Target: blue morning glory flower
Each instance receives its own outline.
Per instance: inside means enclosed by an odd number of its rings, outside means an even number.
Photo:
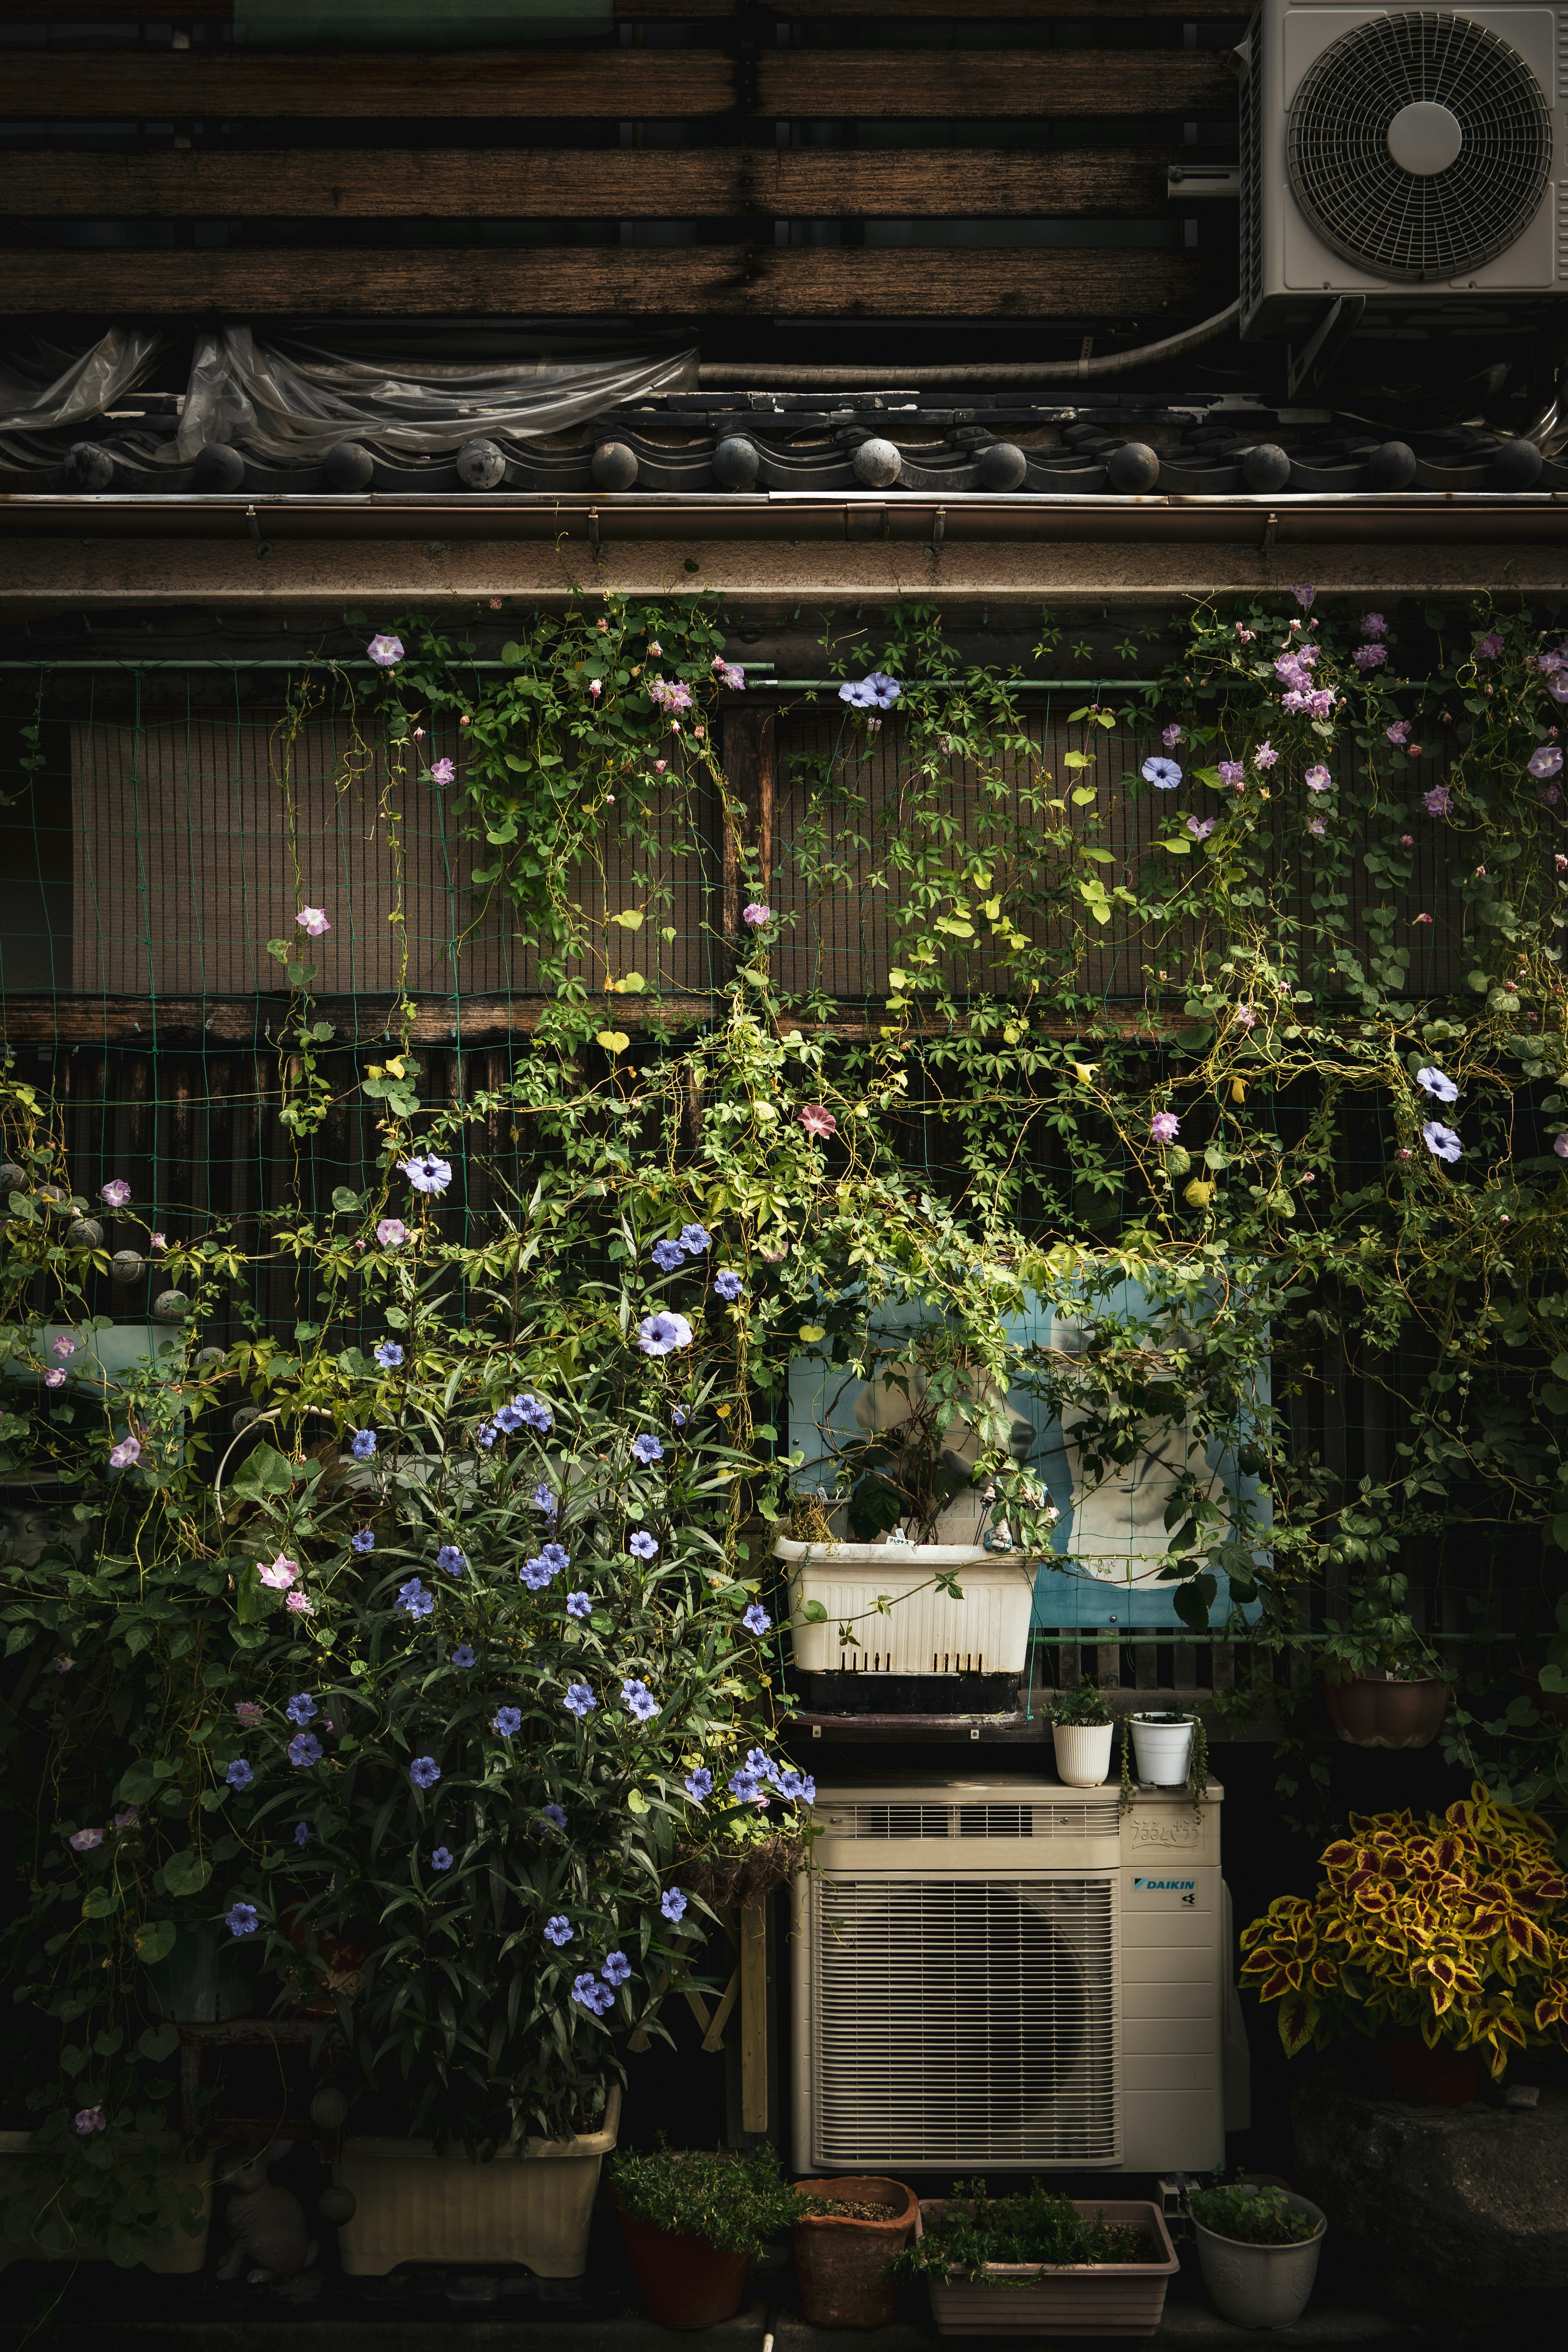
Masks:
[[[542,1482],[535,1489],[532,1498],[533,1507],[549,1517],[553,1518],[558,1513],[558,1500],[552,1490]]]
[[[647,1530],[638,1530],[628,1538],[628,1548],[633,1555],[644,1560],[650,1560],[657,1556],[659,1548],[657,1541]]]
[[[467,1565],[466,1554],[455,1545],[448,1544],[441,1547],[437,1555],[437,1566],[455,1578],[462,1574]]]
[[[679,1408],[673,1408],[671,1413],[671,1423],[673,1428],[679,1431],[687,1425],[688,1416],[685,1411]]]
[[[513,1434],[523,1426],[523,1417],[520,1410],[513,1404],[505,1404],[498,1410],[495,1418],[496,1426],[507,1435]]]
[[[618,1987],[628,1980],[633,1972],[630,1963],[624,1952],[617,1950],[607,1954],[601,1973],[610,1985]]]
[[[377,1445],[376,1434],[373,1430],[356,1430],[352,1440],[352,1452],[355,1459],[367,1461],[375,1454]]]
[[[237,1902],[226,1916],[225,1923],[234,1936],[237,1937],[255,1932],[258,1923],[258,1916],[255,1906],[243,1902]]]
[[[584,1683],[575,1682],[568,1686],[563,1702],[567,1709],[581,1720],[596,1706],[596,1701],[590,1686]]]
[[[302,1820],[297,1822],[293,1834],[296,1846],[302,1851],[311,1843],[312,1832],[308,1822]]]
[[[542,1817],[551,1822],[558,1830],[564,1831],[567,1824],[567,1816],[563,1808],[556,1803],[549,1803],[540,1808]]]
[[[310,1768],[321,1759],[322,1750],[319,1738],[308,1731],[301,1731],[289,1742],[287,1752],[290,1762],[298,1767]]]
[[[1141,773],[1144,779],[1162,791],[1175,789],[1183,781],[1183,771],[1180,765],[1172,759],[1156,755],[1149,758],[1142,764]]]
[[[1440,1102],[1447,1104],[1456,1101],[1458,1096],[1458,1088],[1455,1082],[1435,1066],[1418,1068],[1415,1074],[1416,1083],[1426,1092]]]
[[[743,1286],[740,1275],[730,1269],[721,1269],[714,1277],[714,1287],[719,1297],[728,1302],[732,1303],[739,1299],[742,1294]]]
[[[302,1727],[310,1723],[319,1712],[311,1694],[302,1692],[290,1697],[286,1706],[285,1712],[288,1718],[297,1725]]]
[[[692,1339],[692,1328],[688,1318],[669,1311],[661,1311],[641,1321],[638,1327],[638,1346],[642,1352],[652,1357],[661,1357],[689,1345]]]
[[[477,1662],[476,1653],[470,1644],[465,1643],[458,1645],[451,1654],[451,1662],[453,1665],[461,1669],[471,1668]]]
[[[582,1620],[588,1618],[592,1614],[593,1603],[591,1596],[586,1591],[578,1591],[568,1594],[566,1603],[567,1613],[574,1619]]]
[[[1423,1125],[1421,1131],[1423,1139],[1433,1155],[1447,1162],[1455,1162],[1461,1155],[1463,1147],[1458,1134],[1439,1121],[1432,1120]]]
[[[408,1769],[410,1780],[418,1788],[426,1789],[433,1785],[441,1776],[440,1769],[433,1757],[426,1756],[413,1759]]]
[[[688,1898],[677,1886],[665,1891],[661,1898],[661,1911],[664,1917],[672,1922],[679,1922],[688,1907]]]
[[[384,1370],[400,1368],[404,1361],[404,1351],[400,1344],[391,1341],[385,1341],[376,1348],[374,1359],[378,1366]]]
[[[703,1803],[710,1794],[713,1787],[713,1774],[710,1769],[703,1767],[695,1768],[686,1778],[683,1785],[688,1795],[695,1802]]]
[[[563,1915],[554,1915],[547,1920],[542,1932],[544,1938],[558,1948],[572,1941],[573,1931],[569,1919]]]
[[[756,1774],[744,1769],[738,1769],[731,1778],[728,1785],[731,1793],[742,1802],[752,1801],[759,1792],[759,1783]]]
[[[632,1451],[638,1462],[647,1466],[663,1458],[664,1450],[660,1442],[649,1433],[643,1433],[634,1441]]]
[[[496,1425],[493,1422],[486,1421],[479,1423],[476,1432],[478,1442],[487,1449],[493,1448],[498,1433]]]
[[[601,2016],[614,2006],[615,1996],[608,1987],[601,1984],[589,1973],[581,1973],[574,1979],[571,1999],[588,2009],[596,2016]]]
[[[673,1273],[683,1264],[685,1254],[679,1241],[666,1238],[657,1242],[652,1245],[651,1255],[656,1267],[663,1274]]]
[[[415,1190],[423,1193],[439,1194],[451,1183],[452,1171],[450,1163],[427,1151],[397,1164],[407,1176]]]
[[[753,1748],[747,1754],[744,1759],[744,1769],[755,1775],[761,1782],[775,1781],[778,1776],[778,1768],[761,1748]]]
[[[446,1872],[453,1866],[454,1857],[448,1849],[443,1845],[436,1848],[430,1856],[432,1868],[438,1872]]]
[[[357,1555],[367,1555],[374,1549],[375,1538],[374,1531],[368,1528],[363,1528],[355,1532],[351,1538],[351,1548]]]
[[[424,1590],[419,1578],[416,1576],[398,1591],[395,1606],[416,1620],[426,1618],[433,1612],[436,1602],[436,1595]]]
[[[502,1706],[498,1711],[491,1727],[502,1738],[511,1738],[521,1727],[522,1718],[520,1710],[514,1706]]]
[[[227,1767],[225,1777],[228,1786],[237,1790],[242,1790],[252,1785],[255,1777],[252,1768],[247,1759],[241,1758],[232,1760]]]
[[[531,1393],[524,1393],[512,1400],[526,1425],[539,1433],[547,1433],[552,1426],[552,1412],[546,1403]]]
[[[708,1231],[699,1223],[692,1223],[683,1226],[678,1238],[680,1248],[692,1256],[705,1253],[711,1246],[711,1237]]]
[[[559,1571],[542,1555],[527,1559],[519,1572],[520,1580],[531,1591],[538,1591],[546,1588]]]
[[[658,1705],[644,1681],[637,1678],[629,1678],[623,1682],[621,1693],[623,1700],[639,1722],[646,1722],[658,1713]]]
[[[555,1542],[550,1542],[542,1546],[540,1558],[553,1574],[563,1572],[570,1565],[570,1557],[562,1545]]]
[[[743,1613],[742,1622],[748,1631],[758,1636],[764,1634],[770,1628],[773,1620],[760,1603],[752,1602]]]

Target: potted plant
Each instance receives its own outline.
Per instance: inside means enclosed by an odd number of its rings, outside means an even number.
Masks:
[[[1242,1978],[1265,2001],[1278,2001],[1280,2039],[1291,2056],[1352,2032],[1378,2038],[1401,2095],[1423,2105],[1458,2105],[1473,2096],[1483,2054],[1494,2077],[1502,2074],[1511,2051],[1568,2041],[1568,1885],[1556,1861],[1552,1830],[1541,1817],[1498,1801],[1478,1782],[1469,1798],[1420,1822],[1407,1812],[1351,1817],[1351,1835],[1332,1843],[1321,1858],[1325,1878],[1314,1897],[1280,1896],[1242,1932]]]
[[[1320,1656],[1323,1667],[1325,1705],[1337,1736],[1344,1742],[1366,1748],[1405,1748],[1428,1746],[1440,1728],[1449,1705],[1450,1686],[1405,1607],[1408,1580],[1394,1571],[1375,1576],[1345,1621],[1330,1620]]]
[[[1081,1678],[1077,1691],[1058,1698],[1049,1710],[1057,1771],[1061,1781],[1068,1786],[1087,1788],[1102,1785],[1110,1777],[1114,1719],[1099,1685],[1087,1675]]]
[[[744,2153],[670,2150],[661,2140],[656,2152],[646,2155],[623,2152],[612,2161],[611,2177],[624,2242],[649,2315],[658,2326],[695,2329],[711,2326],[733,2316],[742,2305],[750,2266],[768,2241],[794,2223],[802,2201],[783,2178],[776,2150],[766,2142]]]
[[[1160,2209],[1148,2200],[1072,2200],[1035,2180],[1023,2191],[989,2200],[983,2182],[965,2183],[952,2200],[921,2200],[913,2245],[895,2260],[895,2272],[928,2282],[933,2321],[940,2335],[1152,2335],[1161,2320],[1167,2285],[1180,2267]]]
[[[1311,2294],[1327,2223],[1321,2208],[1278,2185],[1239,2182],[1194,2191],[1189,2200],[1205,2287],[1221,2315],[1246,2329],[1290,2327],[1301,2315]]]
[[[1184,1785],[1189,1780],[1195,1735],[1200,1727],[1196,1715],[1184,1712],[1134,1713],[1128,1717],[1137,1780],[1145,1786],[1172,1787]]]
[[[803,2205],[791,2231],[803,2317],[808,2326],[833,2328],[868,2328],[891,2325],[896,2315],[891,2263],[894,2256],[908,2243],[918,2216],[918,2200],[902,2182],[879,2176],[850,2176],[795,2183]]]

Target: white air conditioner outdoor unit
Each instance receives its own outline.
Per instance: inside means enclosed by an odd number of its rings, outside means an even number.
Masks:
[[[1529,324],[1542,297],[1568,292],[1568,151],[1562,117],[1568,66],[1568,7],[1516,5],[1434,8],[1333,5],[1333,0],[1265,0],[1242,47],[1241,333],[1247,338],[1311,333],[1342,299],[1373,328],[1463,326],[1468,319]]]
[[[1245,2124],[1246,2042],[1230,1979],[1227,1902],[1219,1867],[1219,1787],[1209,1784],[1199,1821],[1184,1791],[1142,1790],[1122,1818],[1116,1788],[1080,1793],[1034,1778],[822,1790],[811,1869],[795,1879],[794,2086],[795,2163],[814,2172],[1205,2169],[1224,2162],[1226,2129]]]

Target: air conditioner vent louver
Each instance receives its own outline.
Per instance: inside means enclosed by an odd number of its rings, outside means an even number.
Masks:
[[[826,1877],[821,1882],[814,2034],[820,2158],[853,2168],[880,2161],[955,2167],[990,2163],[1105,2163],[1118,2155],[1116,2035],[1118,1996],[1113,1875],[1110,1874],[1042,1878]]]
[[[1306,73],[1289,110],[1287,143],[1289,179],[1298,204],[1325,244],[1356,267],[1390,280],[1411,283],[1450,278],[1484,267],[1507,252],[1535,215],[1545,190],[1553,153],[1552,117],[1538,79],[1510,45],[1487,27],[1446,11],[1420,10],[1390,14],[1347,34],[1326,49]],[[1421,149],[1416,170],[1395,159],[1389,135],[1398,117],[1411,126],[1410,141],[1394,132],[1394,148]],[[1441,161],[1453,135],[1438,110],[1445,110],[1458,134],[1458,152]]]
[[[1115,1838],[1119,1829],[1119,1806],[1113,1796],[1108,1800],[1020,1805],[982,1803],[952,1805],[913,1801],[833,1805],[822,1817],[830,1835],[865,1840],[977,1838]]]

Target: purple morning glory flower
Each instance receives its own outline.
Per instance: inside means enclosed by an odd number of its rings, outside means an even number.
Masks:
[[[570,1556],[559,1542],[550,1542],[542,1545],[540,1557],[552,1573],[563,1573],[570,1565]]]
[[[1425,1123],[1421,1130],[1423,1139],[1431,1154],[1447,1162],[1453,1163],[1461,1156],[1463,1147],[1458,1135],[1441,1122],[1434,1120]]]
[[[225,1777],[228,1786],[237,1791],[243,1790],[252,1785],[255,1776],[252,1769],[247,1759],[239,1758],[232,1760],[227,1767]]]
[[[308,1822],[302,1820],[296,1823],[293,1834],[296,1846],[302,1851],[311,1843],[312,1832]]]
[[[1448,786],[1439,785],[1427,792],[1423,797],[1423,804],[1429,816],[1443,817],[1450,814],[1452,806],[1452,792]]]
[[[1167,1144],[1176,1139],[1180,1123],[1177,1115],[1168,1110],[1155,1113],[1151,1122],[1150,1132],[1152,1140],[1161,1144]]]
[[[1459,1091],[1456,1083],[1435,1066],[1418,1068],[1415,1074],[1416,1083],[1423,1090],[1438,1101],[1447,1104],[1457,1100]]]
[[[531,1393],[524,1393],[512,1400],[524,1423],[538,1433],[548,1433],[552,1426],[552,1412],[546,1403]]]
[[[677,1923],[682,1918],[688,1906],[688,1898],[677,1886],[664,1891],[660,1906],[663,1916],[671,1923]]]
[[[661,1443],[650,1433],[643,1433],[634,1441],[632,1451],[637,1461],[646,1466],[662,1459],[664,1452]]]
[[[638,1722],[647,1722],[658,1713],[658,1705],[644,1681],[637,1678],[628,1678],[623,1682],[621,1695],[623,1700]]]
[[[559,1830],[563,1832],[567,1824],[567,1816],[564,1809],[557,1803],[549,1803],[540,1808],[541,1816],[549,1821]]]
[[[422,1620],[432,1613],[436,1603],[436,1596],[424,1589],[418,1577],[415,1577],[398,1591],[395,1607],[416,1620]]]
[[[662,1239],[653,1244],[650,1255],[657,1268],[663,1274],[674,1273],[684,1262],[685,1254],[679,1242],[671,1239]]]
[[[775,1781],[778,1777],[778,1769],[761,1748],[754,1748],[747,1753],[744,1761],[744,1769],[756,1776],[760,1782]]]
[[[509,1403],[499,1409],[495,1417],[495,1425],[506,1435],[513,1434],[523,1426],[523,1416],[515,1405]]]
[[[1183,779],[1183,770],[1177,762],[1168,758],[1154,755],[1144,761],[1141,772],[1143,779],[1161,790],[1173,790],[1179,786]]]
[[[542,1555],[526,1559],[519,1572],[520,1580],[531,1592],[542,1591],[551,1583],[557,1571]]]
[[[1259,769],[1268,769],[1277,763],[1279,755],[1269,740],[1266,739],[1255,746],[1252,756],[1255,763]]]
[[[731,1304],[742,1297],[743,1286],[740,1275],[730,1269],[721,1269],[714,1277],[714,1287],[718,1297]]]
[[[815,1803],[816,1790],[814,1779],[790,1767],[778,1776],[778,1785],[781,1795],[788,1800],[811,1805]]]
[[[438,787],[449,786],[455,782],[456,772],[453,761],[449,758],[441,758],[433,762],[429,772],[431,782]]]
[[[547,1485],[542,1483],[535,1488],[532,1499],[533,1507],[548,1517],[552,1518],[557,1516],[559,1507],[557,1498],[553,1492]]]
[[[590,1686],[584,1683],[574,1682],[568,1686],[563,1703],[567,1709],[581,1720],[596,1706],[596,1701]]]
[[[742,1769],[731,1776],[728,1784],[731,1792],[742,1802],[749,1802],[758,1795],[760,1785],[757,1776],[752,1772]]]
[[[602,1985],[589,1973],[581,1973],[574,1979],[571,1997],[573,2000],[587,2008],[596,2016],[601,2016],[614,2006],[615,1995],[607,1986]]]
[[[544,1938],[558,1948],[572,1941],[573,1930],[569,1919],[563,1915],[554,1915],[547,1920],[542,1931]]]
[[[439,1548],[437,1557],[437,1567],[454,1577],[461,1577],[467,1566],[467,1557],[459,1548],[450,1543]]]
[[[1563,768],[1563,752],[1557,745],[1541,745],[1531,754],[1526,765],[1530,774],[1538,780],[1546,780],[1558,774]]]
[[[645,1560],[650,1560],[658,1555],[658,1546],[655,1538],[646,1530],[638,1530],[628,1538],[628,1549],[634,1556]]]
[[[1240,785],[1245,780],[1245,762],[1237,761],[1222,761],[1218,763],[1217,772],[1223,784],[1231,787]]]
[[[363,1556],[374,1550],[375,1540],[374,1532],[366,1527],[355,1532],[351,1538],[351,1548],[357,1554]]]
[[[692,1339],[692,1326],[685,1317],[668,1311],[662,1311],[643,1320],[639,1325],[638,1347],[642,1352],[652,1357],[661,1357],[689,1345]]]
[[[713,1786],[713,1774],[710,1769],[703,1767],[694,1769],[685,1779],[683,1785],[688,1795],[694,1802],[702,1803],[710,1795]]]
[[[630,1962],[623,1952],[617,1950],[607,1954],[602,1969],[602,1974],[610,1985],[617,1987],[626,1982],[633,1973]]]
[[[446,1846],[442,1845],[433,1850],[430,1859],[432,1868],[438,1872],[447,1872],[453,1865],[454,1858],[451,1853]]]
[[[441,1769],[432,1756],[425,1756],[414,1759],[408,1768],[409,1777],[414,1785],[423,1790],[431,1787],[441,1776]]]
[[[1353,665],[1364,672],[1384,666],[1387,659],[1387,648],[1383,645],[1376,642],[1357,646],[1352,652],[1351,658]]]
[[[401,640],[393,635],[378,635],[373,638],[367,649],[369,658],[375,666],[386,668],[394,667],[404,656],[404,649]]]
[[[458,1645],[451,1654],[451,1664],[461,1670],[470,1668],[477,1664],[477,1654],[470,1644],[465,1643]]]
[[[567,1595],[566,1608],[568,1615],[576,1620],[584,1620],[591,1616],[593,1606],[592,1597],[586,1591],[577,1591]]]
[[[226,1916],[226,1924],[232,1935],[238,1937],[255,1932],[258,1923],[258,1915],[255,1906],[237,1900]]]
[[[488,1450],[493,1447],[498,1433],[496,1425],[493,1422],[482,1421],[477,1425],[476,1435],[479,1443]]]
[[[391,1341],[384,1341],[374,1350],[374,1360],[381,1369],[387,1370],[400,1368],[404,1361],[404,1351],[400,1344]]]
[[[312,1695],[303,1692],[289,1697],[284,1711],[289,1720],[300,1727],[308,1725],[317,1715],[318,1709]]]
[[[322,1752],[320,1740],[312,1732],[301,1731],[289,1742],[287,1752],[289,1761],[297,1767],[309,1768],[320,1761]]]
[[[742,1622],[748,1631],[759,1636],[768,1632],[772,1622],[771,1617],[759,1602],[752,1602],[743,1613]]]
[[[369,1460],[376,1453],[377,1442],[376,1433],[371,1430],[356,1430],[353,1437],[351,1450],[355,1459],[362,1461]]]
[[[429,1152],[414,1156],[397,1164],[407,1176],[415,1190],[423,1193],[438,1194],[449,1186],[453,1176],[450,1163]]]
[[[1216,820],[1212,818],[1201,820],[1190,815],[1185,822],[1187,831],[1194,839],[1201,842],[1206,840],[1215,829]]]
[[[678,1237],[679,1245],[684,1252],[694,1256],[704,1253],[711,1246],[711,1236],[700,1223],[689,1223],[682,1226]]]
[[[514,1706],[501,1706],[493,1720],[492,1728],[503,1738],[511,1738],[521,1727],[522,1719],[520,1710]]]

